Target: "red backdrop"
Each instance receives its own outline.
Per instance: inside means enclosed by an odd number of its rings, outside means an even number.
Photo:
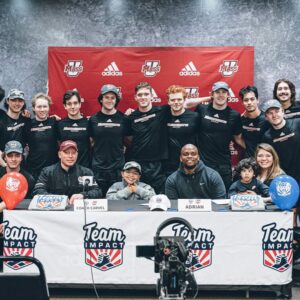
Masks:
[[[244,47],[48,47],[48,64],[49,94],[53,100],[52,113],[56,113],[61,116],[66,116],[62,103],[62,98],[65,91],[69,89],[77,88],[83,99],[82,112],[87,116],[97,112],[100,108],[97,99],[101,86],[110,83],[116,85],[120,90],[122,97],[119,108],[122,112],[129,107],[135,108],[134,93],[134,86],[141,81],[148,81],[154,87],[154,101],[159,104],[166,103],[166,88],[173,84],[183,85],[188,91],[189,97],[206,96],[210,92],[213,82],[221,80],[227,82],[231,88],[232,101],[229,105],[241,112],[242,107],[238,99],[238,92],[244,85],[253,85],[254,69],[254,47]]]

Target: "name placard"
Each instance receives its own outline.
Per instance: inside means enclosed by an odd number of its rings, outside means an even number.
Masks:
[[[190,211],[201,212],[207,212],[212,211],[212,208],[211,199],[178,199],[178,211],[187,211],[192,212]]]
[[[55,195],[48,194],[44,195],[37,195],[33,197],[28,208],[30,210],[65,210],[65,209],[67,205],[67,201],[68,197],[64,195]]]
[[[231,206],[232,210],[264,210],[265,208],[264,202],[260,195],[252,195],[236,194],[238,195],[231,196],[230,200],[231,202]]]
[[[100,212],[102,212],[108,211],[108,204],[107,199],[79,199],[74,201],[74,211],[84,211],[82,210],[86,209],[86,211]]]

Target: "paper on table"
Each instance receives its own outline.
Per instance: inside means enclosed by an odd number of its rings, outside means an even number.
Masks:
[[[229,204],[230,203],[230,199],[216,199],[212,200],[213,203],[221,205],[224,204],[222,205],[226,204]]]

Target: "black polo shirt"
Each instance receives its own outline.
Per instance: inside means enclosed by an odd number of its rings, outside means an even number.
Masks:
[[[58,149],[57,139],[58,141],[57,124],[55,118],[49,118],[43,121],[39,121],[35,119],[31,119],[30,126],[27,127],[27,138],[29,149],[29,153],[26,162],[27,169],[34,174],[41,171],[41,169],[54,163],[58,161],[57,153]]]
[[[295,118],[295,119],[286,120],[286,123],[284,127],[280,129],[275,129],[272,127],[268,130],[267,130],[262,139],[262,141],[271,145],[274,147],[279,157],[280,161],[281,168],[286,172],[286,174],[296,178],[300,181],[300,119]]]
[[[124,156],[124,147],[123,140],[126,135],[128,135],[128,122],[123,113],[119,111],[112,115],[107,115],[101,112],[98,112],[89,119],[89,128],[91,136],[94,141],[93,153],[92,158],[92,166],[93,170],[104,170],[121,169],[123,166],[125,161]]]
[[[18,141],[22,144],[23,148],[27,143],[26,138],[26,129],[30,124],[30,119],[22,116],[20,115],[18,119],[14,119],[9,117],[8,115],[4,113],[1,114],[0,123],[0,150],[3,151],[6,143],[9,141],[14,140]]]
[[[299,102],[295,102],[295,104],[293,104],[288,108],[284,110],[285,115],[285,119],[287,119],[300,118],[300,104]]]
[[[130,122],[130,135],[132,135],[132,142],[131,146],[129,150],[129,159],[143,162],[160,161],[168,158],[168,154],[167,123],[168,118],[170,114],[170,110],[169,106],[154,106],[147,112],[141,112],[138,110],[136,110],[128,117]]]
[[[170,114],[167,124],[168,132],[168,159],[166,165],[167,170],[171,172],[177,170],[179,166],[180,158],[179,160],[181,149],[185,144],[193,144],[197,147],[197,141],[199,122],[199,117],[198,113],[187,110],[184,113],[178,116],[174,116]]]
[[[254,118],[250,118],[245,116],[241,116],[242,126],[242,134],[244,138],[246,146],[245,155],[243,156],[248,157],[253,157],[255,152],[256,147],[261,141],[263,135],[268,128],[270,128],[270,124],[267,122],[263,113],[261,113],[258,117]]]
[[[78,151],[78,156],[77,163],[81,165],[86,167],[90,167],[90,158],[91,154],[90,139],[90,135],[88,123],[88,118],[84,117],[74,120],[67,117],[59,121],[58,126],[58,131],[60,143],[66,140],[72,140],[77,143]]]
[[[209,165],[230,165],[230,153],[229,146],[230,142],[233,138],[233,135],[239,135],[242,131],[242,126],[240,114],[228,106],[223,110],[217,110],[213,108],[212,104],[207,105],[198,105],[196,109],[200,116],[200,124],[199,141],[200,155],[204,162]]]

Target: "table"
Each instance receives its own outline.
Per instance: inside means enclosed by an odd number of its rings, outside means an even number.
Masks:
[[[96,284],[131,285],[142,285],[155,284],[158,276],[154,271],[154,263],[143,258],[136,258],[135,251],[136,245],[153,245],[153,238],[158,227],[164,220],[173,217],[180,217],[190,221],[195,231],[197,249],[193,250],[198,258],[194,274],[199,285],[240,285],[255,286],[284,285],[290,283],[292,279],[292,224],[293,216],[292,212],[271,211],[257,212],[230,212],[223,209],[211,212],[149,212],[144,209],[137,211],[131,207],[127,211],[87,212],[85,225],[84,212],[62,211],[35,211],[17,210],[4,212],[4,218],[7,222],[5,234],[5,250],[7,254],[17,252],[21,254],[32,255],[40,260],[44,266],[48,283],[59,284],[86,284],[91,283],[91,267],[93,271],[94,279]],[[182,225],[172,225],[163,231],[161,235],[177,235],[186,233]],[[18,267],[13,268],[5,266],[5,272],[31,272],[32,265]]]

